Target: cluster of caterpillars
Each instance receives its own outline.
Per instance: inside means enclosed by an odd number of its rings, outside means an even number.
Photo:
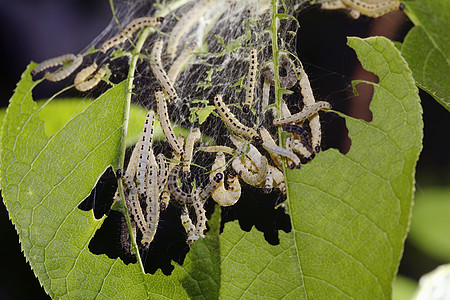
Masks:
[[[230,102],[219,93],[211,99],[218,115],[230,132],[229,139],[232,146],[222,145],[195,147],[195,143],[201,138],[200,128],[192,129],[187,137],[176,136],[172,127],[167,104],[169,100],[175,103],[180,102],[174,83],[181,69],[182,64],[186,63],[196,46],[189,45],[174,63],[167,73],[161,61],[164,44],[163,39],[154,41],[150,56],[150,68],[154,75],[159,87],[154,90],[156,110],[149,110],[146,118],[141,137],[135,146],[126,169],[121,176],[125,203],[131,220],[134,240],[140,230],[142,247],[148,248],[155,236],[160,218],[160,212],[168,207],[169,201],[173,200],[181,206],[180,220],[185,229],[187,242],[190,244],[205,236],[206,224],[205,202],[210,197],[221,206],[230,206],[236,204],[241,196],[241,180],[247,184],[262,189],[266,194],[276,189],[286,195],[286,188],[283,171],[285,165],[290,169],[300,169],[302,162],[310,161],[321,148],[321,130],[319,111],[330,109],[329,103],[315,100],[307,75],[301,67],[297,67],[286,53],[280,53],[278,65],[284,68],[286,75],[278,79],[279,88],[288,89],[298,84],[302,97],[298,104],[303,109],[293,115],[282,98],[278,109],[270,101],[270,88],[276,84],[274,77],[274,62],[268,62],[258,70],[258,48],[250,50],[245,96],[241,106],[244,117],[253,114],[258,74],[263,78],[263,92],[259,110],[264,112],[274,108],[274,119],[271,128],[257,125],[253,128],[245,125],[232,113],[226,102]],[[201,186],[192,187],[180,186],[181,176],[189,177],[191,164],[195,150],[215,153],[215,161],[209,169],[209,181]],[[69,54],[47,60],[37,66],[32,72],[36,73],[62,64],[62,68],[52,73],[47,72],[44,78],[55,81],[64,79],[76,70],[82,63],[82,56]],[[147,26],[155,26],[161,22],[161,18],[141,18],[133,21],[119,34],[104,43],[100,50],[105,52],[128,39],[140,28]],[[102,79],[107,69],[99,67],[94,63],[78,72],[75,78],[75,88],[84,91],[91,89]],[[158,118],[165,137],[172,151],[172,158],[167,158],[161,153],[155,155],[152,143],[155,119]],[[282,129],[284,140],[275,139],[269,131],[273,128]],[[195,212],[195,219],[191,220],[190,209]],[[114,199],[120,201],[119,188]],[[176,48],[172,49],[170,54],[176,55]],[[308,124],[309,130],[303,127],[304,123]]]
[[[340,0],[336,1],[322,1],[318,3],[322,9],[331,10],[343,9],[348,11],[349,14],[352,18],[357,19],[362,15],[368,16],[369,17],[376,18],[386,14],[392,11],[404,9],[404,5],[398,1],[394,0]]]
[[[38,64],[32,71],[32,76],[48,69],[60,66],[60,68],[52,72],[47,71],[44,76],[46,80],[54,82],[61,81],[65,79],[75,72],[83,63],[83,55],[68,54],[63,55],[46,60]],[[95,60],[93,63],[79,71],[74,78],[74,87],[81,92],[85,92],[90,90],[99,84],[102,79],[107,75],[107,65],[98,66]],[[155,26],[161,23],[163,19],[162,18],[145,17],[132,20],[123,30],[123,31],[105,42],[101,47],[101,51],[105,53],[111,48],[125,42],[129,39],[141,28],[149,26]]]

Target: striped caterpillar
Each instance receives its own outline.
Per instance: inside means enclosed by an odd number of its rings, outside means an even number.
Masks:
[[[150,66],[153,73],[163,89],[171,99],[174,103],[180,101],[180,99],[176,92],[174,87],[162,65],[161,58],[162,50],[164,42],[161,40],[159,40],[154,42],[150,57]]]
[[[256,49],[252,49],[250,53],[250,60],[247,79],[246,90],[245,101],[242,110],[245,114],[249,114],[254,98],[254,94],[256,78],[258,64],[257,57],[257,51]]]
[[[244,136],[254,140],[255,142],[260,143],[261,139],[258,134],[255,130],[244,125],[233,115],[229,109],[225,104],[222,99],[222,95],[219,94],[215,96],[214,101],[217,111],[224,121],[227,126],[237,135]]]
[[[124,42],[128,39],[132,37],[135,32],[144,27],[150,26],[154,26],[158,25],[163,21],[162,17],[155,18],[153,17],[144,17],[138,18],[133,20],[126,26],[122,32],[108,40],[102,45],[101,50],[104,53],[111,48]]]
[[[157,103],[157,112],[161,127],[166,138],[171,148],[181,156],[183,156],[184,152],[181,146],[176,138],[169,119],[168,114],[166,99],[164,93],[160,90],[155,90],[155,96]]]
[[[313,118],[317,115],[320,110],[328,109],[332,108],[328,102],[322,101],[320,101],[304,107],[303,110],[298,113],[292,115],[287,117],[275,119],[273,121],[273,125],[278,126],[284,125],[286,124],[295,123],[299,124],[302,123],[308,119],[312,119]]]

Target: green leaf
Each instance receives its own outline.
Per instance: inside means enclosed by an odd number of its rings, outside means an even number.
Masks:
[[[83,110],[93,101],[92,99],[76,98],[63,98],[52,101],[43,107],[39,117],[45,122],[45,132],[47,136],[51,136],[59,130],[71,119]],[[140,106],[132,104],[130,108],[130,115],[128,127],[127,141],[126,143],[128,147],[135,144],[141,135],[142,127],[147,113],[146,109]],[[162,130],[157,127],[155,134],[155,139],[159,140],[163,138]],[[40,106],[42,105],[47,101],[39,101],[36,103]]]
[[[426,253],[436,258],[446,261],[450,261],[450,232],[450,188],[425,188],[418,191],[413,210],[413,218],[412,218],[410,234],[409,238],[414,245]]]
[[[119,164],[127,91],[125,83],[119,84],[88,105],[52,136],[47,135],[40,114],[43,108],[32,100],[31,64],[24,73],[9,106],[2,131],[1,171],[4,200],[18,232],[25,255],[46,291],[54,298],[106,298],[129,299],[162,298],[180,299],[189,298],[310,298],[350,298],[381,299],[390,297],[392,282],[397,269],[409,220],[413,191],[414,168],[421,148],[422,130],[421,111],[416,87],[406,64],[391,42],[383,38],[374,38],[365,40],[352,39],[348,42],[357,52],[365,68],[379,76],[380,84],[374,84],[375,92],[372,104],[373,122],[367,122],[346,117],[352,143],[350,153],[343,155],[332,149],[321,153],[301,170],[288,172],[289,199],[286,203],[291,216],[293,232],[280,234],[280,246],[270,246],[259,231],[243,232],[236,222],[226,224],[223,234],[219,236],[219,215],[215,213],[206,239],[194,243],[183,266],[176,265],[172,275],[166,276],[159,271],[154,275],[143,274],[138,264],[126,265],[120,260],[92,254],[87,245],[104,220],[95,220],[92,213],[79,210],[77,206],[90,192],[105,168]]]
[[[374,93],[370,108],[374,114],[371,122],[345,117],[352,145],[346,156],[333,149],[318,154],[315,159],[299,171],[289,171],[287,175],[288,187],[288,207],[292,220],[293,233],[281,234],[284,238],[279,248],[262,247],[258,250],[246,247],[247,253],[258,255],[273,255],[274,259],[261,272],[254,275],[255,281],[240,289],[249,292],[256,286],[263,287],[269,282],[282,282],[280,289],[292,298],[327,299],[347,298],[366,299],[387,299],[391,297],[392,284],[398,267],[409,222],[413,195],[415,166],[422,146],[423,126],[417,88],[406,63],[393,43],[381,37],[367,39],[349,38],[349,45],[354,48],[364,68],[379,76],[379,84],[373,84]],[[235,258],[245,256],[235,248],[234,253],[227,256]],[[224,290],[231,290],[237,283],[229,283]],[[268,281],[265,277],[272,273],[272,280]],[[287,288],[283,282],[294,283]],[[222,273],[225,269],[225,259]]]
[[[431,95],[443,106],[450,111],[450,31],[450,2],[446,0],[417,0],[415,1],[405,1],[407,15],[413,22],[415,26],[408,34],[405,39],[402,48],[402,54],[407,61],[413,73],[417,85],[426,91]]]

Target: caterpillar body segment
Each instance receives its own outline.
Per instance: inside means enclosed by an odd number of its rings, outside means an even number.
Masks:
[[[222,99],[222,95],[219,94],[215,96],[214,101],[215,106],[218,113],[222,118],[226,124],[235,134],[253,139],[254,141],[259,143],[261,139],[258,134],[255,130],[244,125],[233,115],[229,109],[225,104]]]
[[[78,55],[72,62],[70,65],[64,66],[54,72],[50,73],[47,72],[44,77],[48,80],[54,82],[60,81],[68,77],[69,76],[82,64],[83,58],[81,55]]]
[[[75,88],[80,91],[84,92],[89,90],[96,86],[106,74],[106,69],[105,67],[101,67],[101,68],[97,70],[98,66],[95,62],[94,63],[87,67],[83,69],[78,73],[77,74],[74,80]],[[92,75],[93,73],[93,75],[89,80],[88,77]]]
[[[261,159],[261,167],[259,168],[257,173],[254,173],[249,170],[245,166],[243,162],[238,157],[233,160],[232,163],[232,167],[244,181],[245,182],[250,185],[255,186],[259,186],[264,180],[267,174],[268,167],[268,163],[267,159],[263,156]]]
[[[181,222],[185,230],[187,236],[187,240],[188,244],[191,244],[199,239],[200,237],[196,232],[195,233],[196,229],[190,217],[187,209],[185,205],[183,209],[180,216]]]
[[[164,93],[160,90],[155,91],[155,96],[157,103],[157,112],[161,127],[166,138],[171,148],[181,156],[183,156],[184,152],[182,147],[176,138],[169,119],[166,100]]]
[[[111,48],[123,43],[128,39],[132,38],[133,34],[137,32],[141,28],[149,26],[156,26],[162,23],[163,18],[157,17],[159,18],[149,17],[144,17],[138,18],[132,21],[124,28],[123,32],[120,33],[108,40],[102,45],[101,50],[104,54]]]
[[[309,150],[304,146],[300,140],[295,139],[291,136],[287,136],[285,140],[286,149],[287,149],[294,152],[299,154],[303,157],[308,161],[312,160],[313,156],[313,152]]]
[[[230,148],[232,147],[218,145],[216,146],[203,146],[196,148],[200,151],[207,152],[222,152],[227,154],[234,155],[234,149]]]
[[[189,133],[186,139],[185,146],[184,156],[183,160],[184,162],[183,171],[186,173],[190,173],[190,166],[192,161],[194,146],[195,142],[201,138],[201,133],[199,128],[195,128]]]
[[[158,166],[158,172],[157,176],[158,182],[158,188],[160,192],[162,192],[167,182],[168,176],[168,166],[165,159],[164,154],[160,153],[161,154],[158,154],[156,158]]]
[[[161,60],[161,55],[164,43],[162,39],[157,41],[155,41],[150,55],[150,65],[151,69],[157,80],[165,92],[173,102],[177,102],[181,100],[180,99],[175,89],[166,72],[163,67]]]
[[[272,144],[273,146],[277,146],[275,142],[270,134],[266,128],[262,127],[260,129],[260,135],[263,141],[263,145],[264,143],[268,144]],[[280,155],[272,152],[268,152],[271,157],[274,163],[281,169],[282,169],[283,165],[282,159]]]
[[[145,233],[143,232],[142,240],[142,244],[148,247],[148,246],[153,240],[157,230],[159,222],[160,216],[160,207],[159,198],[160,194],[158,184],[158,166],[152,150],[150,149],[148,168],[147,180],[146,184],[147,188],[146,199],[146,214],[147,230]]]
[[[269,142],[263,142],[262,146],[270,153],[273,153],[270,155],[277,155],[285,157],[291,161],[293,163],[288,163],[288,168],[292,169],[297,168],[301,168],[301,162],[297,155],[296,155],[291,151],[282,147],[280,147]]]
[[[183,69],[189,61],[193,55],[194,52],[197,47],[196,43],[192,43],[185,49],[183,51],[172,64],[167,74],[168,77],[170,82],[176,82],[176,80]]]
[[[167,186],[171,197],[177,201],[181,204],[186,205],[191,205],[195,202],[193,193],[189,193],[185,192],[179,187],[178,183],[178,179],[179,173],[181,169],[181,165],[177,164],[179,165],[174,166],[170,172],[169,174]]]
[[[310,138],[308,132],[302,127],[298,125],[291,124],[287,124],[282,126],[283,130],[294,134],[298,137],[300,138],[301,142],[311,154],[313,151]]]
[[[149,110],[144,123],[142,131],[141,142],[138,146],[139,155],[136,172],[136,177],[137,189],[140,197],[145,198],[146,189],[147,185],[146,181],[148,165],[150,161],[150,154],[153,155],[152,147],[152,143],[154,126],[154,116],[155,114],[153,110]],[[154,156],[152,159],[155,160]]]
[[[246,91],[245,100],[242,110],[245,114],[249,113],[253,103],[254,97],[256,78],[257,70],[258,66],[257,55],[257,51],[256,49],[252,49],[250,53],[250,61],[247,79]]]
[[[239,182],[237,176],[231,177],[229,176],[227,181],[228,185],[228,190],[226,189],[223,181],[221,181],[213,192],[212,191],[211,197],[221,206],[230,206],[235,204],[239,199],[241,194],[241,190]],[[214,163],[212,167],[212,171],[210,175],[210,180],[214,180],[216,174],[225,172],[226,163],[225,156],[223,152],[218,152]]]
[[[310,122],[317,116],[319,111],[322,110],[326,109],[330,109],[331,107],[329,103],[324,101],[320,101],[309,105],[305,105],[305,106],[302,111],[299,112],[288,117],[281,118],[275,119],[273,121],[273,125],[278,126],[280,126],[293,123],[297,124],[301,124],[309,118]]]
[[[31,72],[32,75],[42,72],[42,71],[68,62],[72,62],[76,60],[77,56],[73,54],[65,54],[63,55],[45,60],[34,67],[32,71]]]

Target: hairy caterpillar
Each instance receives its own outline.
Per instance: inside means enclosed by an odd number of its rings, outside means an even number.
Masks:
[[[257,51],[256,49],[252,49],[250,53],[250,60],[247,79],[246,90],[245,101],[242,110],[245,114],[249,113],[254,99],[254,93],[256,78],[258,64],[257,57]]]
[[[302,111],[299,112],[288,117],[281,118],[275,119],[273,121],[273,125],[278,126],[293,123],[301,124],[302,123],[306,120],[308,119],[312,119],[317,115],[320,110],[328,109],[332,108],[328,102],[323,101],[319,101],[310,105],[305,105],[305,106]]]
[[[155,77],[169,97],[170,97],[173,102],[179,101],[180,99],[176,92],[174,87],[162,65],[161,59],[161,55],[164,41],[159,40],[154,42],[150,57],[150,66],[153,73]]]
[[[94,63],[78,72],[74,80],[75,88],[80,91],[84,92],[89,90],[96,86],[106,74],[106,69],[105,67],[101,67],[101,68],[97,70],[97,65],[94,61]],[[95,72],[91,79],[87,80],[87,78],[93,74]]]
[[[219,94],[214,97],[214,103],[219,114],[222,118],[226,124],[235,134],[247,137],[252,139],[256,142],[260,142],[261,140],[258,134],[255,130],[244,125],[231,113],[229,109],[225,104],[222,99],[222,95]]]
[[[161,127],[166,138],[171,148],[181,156],[184,154],[183,150],[181,146],[175,137],[168,115],[167,105],[164,93],[160,90],[155,90],[155,96],[157,103],[157,112]]]
[[[138,18],[132,21],[126,26],[122,32],[108,40],[102,45],[101,50],[104,53],[111,48],[124,42],[128,39],[132,37],[135,32],[144,27],[151,26],[155,26],[160,24],[164,19],[160,17],[156,18],[152,17],[144,17]]]
[[[45,79],[54,82],[60,81],[68,77],[69,76],[82,64],[83,58],[81,55],[78,55],[72,62],[71,64],[67,66],[63,66],[62,68],[52,73],[46,73],[45,75]]]

